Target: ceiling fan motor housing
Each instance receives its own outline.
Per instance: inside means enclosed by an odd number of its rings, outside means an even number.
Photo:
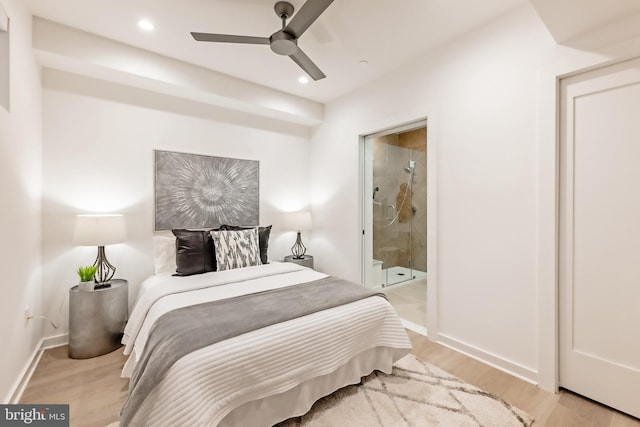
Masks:
[[[278,54],[283,55],[292,55],[296,53],[298,49],[297,42],[296,38],[292,35],[282,30],[275,33],[270,36],[270,46],[272,51]]]

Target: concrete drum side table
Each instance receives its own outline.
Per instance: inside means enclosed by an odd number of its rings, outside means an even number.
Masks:
[[[113,351],[121,346],[121,340],[124,327],[128,318],[128,281],[121,279],[111,279],[111,286],[90,291],[79,291],[77,284],[69,290],[69,357],[75,359],[84,359],[99,356]]]

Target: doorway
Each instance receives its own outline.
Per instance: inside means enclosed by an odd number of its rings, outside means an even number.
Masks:
[[[383,290],[402,318],[426,330],[427,258],[427,135],[426,120],[365,136],[362,143],[363,161],[363,249],[363,278],[366,286]]]
[[[561,81],[559,236],[559,386],[640,418],[640,343],[638,339],[640,284],[640,192],[636,184],[640,179],[637,161],[640,156],[640,122],[636,119],[640,107],[640,58],[574,75]]]

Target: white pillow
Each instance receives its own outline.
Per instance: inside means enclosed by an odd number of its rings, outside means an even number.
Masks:
[[[221,271],[226,270],[251,266],[261,265],[258,227],[252,229],[211,231],[214,242],[215,253],[217,265],[217,271]]]
[[[176,240],[174,236],[154,235],[153,238],[153,256],[154,260],[155,274],[164,273],[175,273],[177,268],[176,263],[176,249],[175,242]]]

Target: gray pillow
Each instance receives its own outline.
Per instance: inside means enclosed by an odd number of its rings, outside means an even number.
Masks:
[[[179,229],[171,230],[176,237],[176,276],[186,276],[208,272],[216,271],[216,260],[214,254],[214,248],[212,236],[209,231]]]

